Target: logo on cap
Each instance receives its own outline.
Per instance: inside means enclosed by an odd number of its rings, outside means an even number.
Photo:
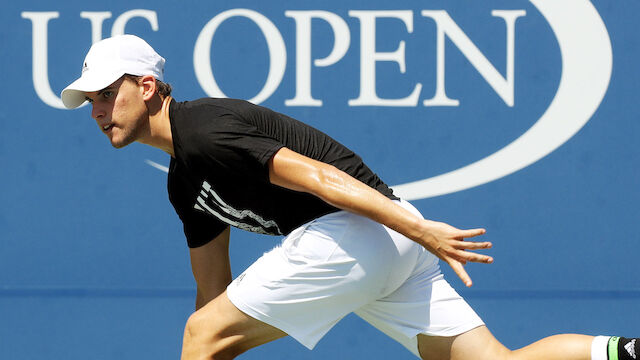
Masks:
[[[86,70],[87,72],[88,68],[86,61],[85,61],[83,65],[82,72],[83,75],[85,72]]]

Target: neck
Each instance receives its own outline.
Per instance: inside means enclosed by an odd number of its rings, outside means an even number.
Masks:
[[[155,147],[164,151],[173,157],[175,156],[174,153],[169,112],[169,106],[172,99],[171,96],[161,97],[156,95],[147,105],[149,113],[149,127],[147,136],[137,141]]]

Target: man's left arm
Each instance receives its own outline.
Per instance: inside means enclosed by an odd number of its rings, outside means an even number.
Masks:
[[[272,184],[293,190],[313,194],[335,207],[367,217],[396,231],[418,243],[450,265],[467,287],[473,283],[463,267],[467,262],[491,263],[493,259],[488,256],[467,251],[490,248],[491,242],[481,242],[465,241],[465,239],[486,233],[484,229],[461,230],[442,222],[421,219],[372,188],[331,165],[311,159],[286,148],[281,148],[269,161],[269,177]]]
[[[232,278],[229,255],[230,228],[228,227],[206,244],[195,248],[190,248],[190,257],[193,274],[197,284],[196,309],[197,310],[225,291]]]

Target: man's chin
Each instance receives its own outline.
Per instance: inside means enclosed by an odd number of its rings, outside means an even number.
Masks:
[[[110,142],[113,148],[120,149],[125,147],[133,142],[133,140],[118,141],[113,139],[110,139]]]
[[[138,136],[137,131],[124,131],[119,128],[117,132],[113,130],[110,134],[106,134],[112,146],[117,149],[120,149],[138,140]]]

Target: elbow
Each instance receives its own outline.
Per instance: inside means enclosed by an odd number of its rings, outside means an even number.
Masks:
[[[333,166],[325,164],[327,166],[320,166],[312,176],[312,185],[309,186],[312,194],[320,198],[331,205],[342,208],[341,202],[345,199],[347,194],[353,191],[352,187],[349,182],[346,174]]]

